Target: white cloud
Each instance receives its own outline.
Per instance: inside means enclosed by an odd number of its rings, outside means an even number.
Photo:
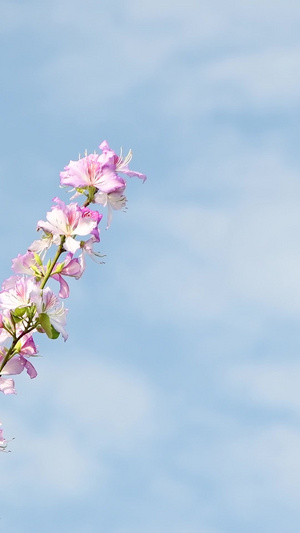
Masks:
[[[234,394],[243,395],[247,401],[250,399],[254,405],[258,405],[272,409],[276,412],[286,410],[298,415],[300,404],[300,392],[299,388],[300,372],[300,364],[297,362],[291,362],[290,358],[292,354],[287,354],[288,361],[266,363],[262,362],[253,363],[232,367],[228,373],[228,378],[229,382],[233,388]]]
[[[283,510],[287,507],[290,511],[296,512],[298,504],[300,491],[300,462],[299,457],[300,433],[298,429],[283,424],[269,423],[267,427],[260,427],[256,424],[251,426],[249,420],[244,424],[234,424],[228,427],[227,433],[217,433],[213,437],[209,436],[205,442],[195,440],[194,445],[188,445],[177,455],[178,467],[200,479],[209,486],[214,497],[210,501],[212,505],[207,517],[207,522],[216,521],[220,517],[227,516],[226,520],[240,521],[250,526],[258,517],[262,517],[262,529],[271,517],[267,508],[272,501],[272,514],[276,505],[280,505]]]
[[[66,370],[66,379],[61,381],[55,399],[56,409],[60,410],[60,405],[64,405],[65,415],[69,421],[80,425],[83,431],[88,431],[90,444],[95,448],[107,447],[118,450],[136,448],[140,442],[152,437],[155,432],[154,412],[156,408],[155,394],[143,378],[126,369],[116,365],[106,363],[102,361],[98,361],[89,354],[87,363],[85,360],[87,355],[83,353],[76,358],[76,368]]]
[[[7,2],[3,8],[4,32],[28,30],[44,47],[59,35],[59,40],[35,70],[36,82],[42,97],[38,103],[45,112],[70,114],[76,107],[78,119],[89,120],[97,112],[106,117],[116,112],[116,99],[128,98],[132,90],[140,86],[147,93],[147,82],[158,87],[157,104],[173,116],[194,117],[214,111],[234,111],[244,109],[245,105],[265,111],[266,107],[290,106],[298,103],[299,67],[299,48],[294,37],[299,19],[296,3],[277,2],[276,6],[268,1],[260,2],[204,2],[200,4],[195,0],[171,2],[127,2],[126,7],[121,3],[106,9],[95,0],[89,2],[65,0],[61,2],[43,3],[32,2],[24,9]],[[275,36],[273,30],[274,24],[279,25]],[[202,51],[209,49],[209,56]]]
[[[156,435],[159,422],[157,410],[157,396],[145,379],[133,371],[94,358],[89,353],[87,363],[85,354],[75,357],[70,354],[65,354],[68,361],[56,367],[48,354],[36,382],[17,383],[18,398],[8,398],[12,403],[5,402],[1,415],[6,437],[15,435],[16,439],[10,446],[14,453],[9,455],[13,460],[6,463],[1,472],[1,479],[7,488],[7,496],[17,491],[24,491],[26,486],[31,485],[30,499],[34,493],[44,495],[50,492],[56,497],[76,497],[91,492],[95,483],[101,491],[114,468],[113,458],[121,454],[139,456],[142,443],[144,451]]]
[[[107,477],[108,468],[100,456],[95,461],[95,455],[91,454],[82,437],[80,428],[73,428],[66,416],[63,424],[63,415],[57,423],[52,416],[46,423],[47,428],[33,428],[29,410],[26,411],[26,422],[24,416],[20,416],[16,407],[14,414],[10,413],[10,420],[5,429],[6,436],[12,430],[16,436],[16,440],[9,445],[11,452],[7,461],[3,462],[1,469],[1,478],[6,488],[6,499],[11,499],[18,492],[23,493],[23,503],[32,501],[32,498],[42,498],[46,506],[47,495],[52,494],[52,498],[75,498],[84,495],[89,492],[97,480],[99,484],[99,488],[103,486]],[[37,395],[35,399],[37,406],[39,402],[45,404],[44,398]],[[62,404],[61,414],[65,411]],[[43,417],[47,417],[46,409]],[[22,402],[26,405],[26,399]],[[26,490],[30,485],[30,491]],[[4,409],[2,415],[6,414]]]
[[[184,181],[180,182],[177,194],[167,201],[170,189],[174,194],[174,181],[161,182],[160,195],[141,202],[138,213],[140,233],[134,241],[126,242],[126,255],[132,259],[116,270],[115,278],[126,301],[148,319],[185,325],[196,322],[204,318],[221,317],[224,321],[236,306],[256,306],[256,313],[261,316],[270,313],[279,316],[298,316],[300,309],[300,251],[295,244],[298,239],[300,224],[299,200],[300,196],[300,186],[298,177],[285,154],[279,150],[275,152],[278,142],[271,149],[266,141],[259,150],[245,146],[241,141],[235,143],[226,154],[226,136],[220,161],[214,154],[218,152],[218,144],[212,147],[205,165],[196,171],[197,159],[192,162],[192,170],[187,166],[178,167],[175,175],[187,177],[187,192]]]
[[[299,46],[293,44],[288,47],[273,46],[269,48],[264,46],[250,51],[241,49],[237,51],[227,51],[221,57],[217,55],[208,61],[198,61],[171,67],[169,77],[163,79],[163,83],[166,88],[163,98],[163,107],[165,112],[172,116],[180,116],[184,119],[189,119],[213,113],[250,113],[256,111],[265,114],[269,111],[278,113],[291,108],[299,103],[299,94],[298,87],[300,82],[299,69]]]
[[[226,92],[229,87],[233,102],[237,99],[236,105],[240,104],[241,107],[250,102],[261,106],[266,105],[273,105],[282,101],[283,105],[289,106],[298,101],[299,97],[298,87],[300,79],[296,74],[299,70],[299,47],[285,48],[274,48],[241,54],[241,52],[216,62],[212,62],[208,67],[204,69],[204,76],[210,86],[222,87],[222,90]]]

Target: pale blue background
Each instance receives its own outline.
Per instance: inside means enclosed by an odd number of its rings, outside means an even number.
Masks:
[[[18,396],[1,398],[1,418],[13,453],[0,455],[0,528],[11,533],[48,532],[95,533],[298,533],[300,529],[300,186],[299,160],[300,44],[299,34],[300,10],[298,1],[144,0],[113,1],[79,0],[1,0],[1,135],[0,168],[1,174],[2,280],[10,274],[11,259],[33,242],[37,219],[44,219],[54,195],[67,199],[66,192],[58,188],[60,170],[86,148],[91,151],[105,138],[116,151],[134,149],[133,169],[149,174],[149,181],[128,180],[128,213],[116,213],[110,231],[102,230],[101,252],[107,255],[102,267],[90,261],[84,279],[71,283],[67,343],[37,337],[42,357],[35,362],[40,376],[31,382],[25,374],[16,378]]]

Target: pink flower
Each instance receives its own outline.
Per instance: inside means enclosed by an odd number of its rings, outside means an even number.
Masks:
[[[60,286],[59,294],[58,294],[60,298],[65,298],[69,297],[69,288],[68,283],[64,280],[63,275],[66,276],[73,277],[76,279],[80,278],[84,271],[84,267],[78,258],[72,258],[74,254],[68,253],[63,263],[57,264],[53,271],[51,277],[59,282]]]
[[[34,356],[38,353],[36,346],[31,335],[27,334],[22,337],[17,343],[15,347],[15,354],[5,365],[1,371],[1,375],[13,375],[20,374],[25,369],[30,377],[31,379],[36,377],[37,373],[34,367],[27,359],[27,357]],[[2,363],[4,358],[7,353],[7,349],[3,347],[0,351],[0,366]]]
[[[31,251],[27,251],[24,255],[18,254],[18,256],[12,260],[12,270],[17,274],[24,274],[33,275],[33,268],[36,268],[37,266],[34,255]]]
[[[132,158],[132,151],[130,150],[125,158],[122,157],[122,150],[120,156],[117,156],[115,152],[111,150],[107,142],[108,141],[103,141],[98,147],[104,152],[99,156],[99,160],[104,168],[110,169],[111,171],[124,173],[130,177],[138,177],[144,181],[146,180],[146,175],[135,171],[130,170],[128,166]]]
[[[66,166],[64,171],[60,173],[61,181],[61,186],[70,186],[81,189],[82,188],[93,187],[104,192],[110,192],[118,190],[124,190],[126,186],[126,183],[123,178],[119,177],[115,169],[115,164],[111,167],[107,165],[103,165],[100,161],[101,156],[92,154],[76,161],[70,161],[69,165]]]
[[[20,374],[25,368],[27,372],[31,379],[37,377],[37,372],[33,365],[24,357],[21,355],[15,355],[7,362],[1,372],[2,375],[13,375]],[[0,358],[0,364],[3,360],[3,354]],[[3,391],[6,394],[12,392],[7,392]],[[14,381],[12,380],[5,380],[8,381]]]
[[[16,344],[16,349],[20,355],[28,357],[30,356],[34,356],[38,354],[38,351],[34,341],[32,335],[28,334],[26,334],[19,340],[17,346]]]
[[[4,281],[2,285],[3,291],[0,292],[0,308],[5,309],[9,309],[13,310],[19,307],[27,307],[31,305],[31,295],[32,291],[37,287],[33,279],[34,278],[28,278],[17,276],[13,276]]]
[[[101,180],[101,164],[98,160],[98,155],[94,154],[83,157],[77,161],[70,161],[69,165],[66,166],[64,171],[60,173],[61,181],[61,186],[69,186],[77,188],[83,188],[92,186],[98,188],[99,183]]]
[[[94,154],[88,155],[76,161],[72,161],[66,166],[64,171],[60,173],[61,185],[74,187],[78,189],[85,189],[89,187],[93,187],[102,192],[108,194],[115,192],[121,193],[125,190],[126,184],[125,180],[117,174],[123,173],[130,177],[136,176],[145,181],[146,176],[138,172],[130,170],[128,166],[132,158],[131,150],[126,157],[118,156],[109,147],[107,141],[103,141],[99,146],[102,151],[101,155]],[[83,191],[79,191],[81,194]]]
[[[53,293],[49,287],[42,290],[37,288],[32,295],[32,301],[36,304],[37,314],[45,314],[49,317],[50,323],[56,331],[60,333],[66,342],[68,335],[65,329],[66,321],[66,316],[68,311],[63,305],[60,301],[58,297]]]
[[[49,248],[51,247],[52,243],[54,243],[53,235],[51,234],[46,234],[40,239],[38,239],[32,242],[33,243],[29,246],[28,251],[38,253],[39,255],[44,256]],[[59,239],[58,237],[56,244],[59,244]]]
[[[96,239],[92,238],[84,242],[83,240],[81,243],[81,248],[82,252],[79,257],[80,264],[81,264],[83,269],[85,269],[86,265],[85,256],[87,254],[96,262],[101,263],[101,261],[97,261],[96,257],[97,258],[105,257],[99,253],[94,251],[93,248],[94,242],[95,244],[95,240]]]
[[[46,234],[53,234],[53,243],[58,244],[61,236],[65,236],[64,249],[74,254],[80,247],[80,243],[74,239],[76,235],[85,236],[89,234],[96,229],[101,217],[101,216],[98,212],[85,208],[80,207],[77,203],[73,203],[66,205],[56,197],[54,201],[59,205],[53,206],[51,211],[47,213],[47,221],[39,221],[36,229],[43,229]]]
[[[9,379],[5,379],[1,377],[0,378],[0,391],[4,393],[5,395],[10,394],[16,394],[16,392],[14,386],[14,380],[10,378]]]
[[[95,203],[103,205],[104,207],[108,206],[108,212],[106,229],[108,229],[111,223],[112,219],[112,210],[121,210],[121,209],[125,210],[127,200],[122,191],[118,192],[113,192],[109,194],[103,192],[99,192],[95,194],[94,199]]]

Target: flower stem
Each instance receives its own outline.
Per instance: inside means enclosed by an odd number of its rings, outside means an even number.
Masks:
[[[58,259],[62,253],[63,253],[64,249],[65,236],[61,236],[61,241],[54,258],[49,267],[42,282],[41,281],[40,289],[43,289],[51,275],[56,264]]]
[[[27,326],[24,331],[21,332],[13,341],[10,347],[5,355],[3,360],[0,366],[0,376],[1,378],[1,373],[7,362],[12,358],[14,354],[13,353],[14,349],[18,342],[22,337],[35,329],[38,324],[38,320],[34,322],[36,323]]]

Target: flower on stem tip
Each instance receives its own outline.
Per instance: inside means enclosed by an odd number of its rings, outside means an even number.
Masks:
[[[126,181],[117,174],[122,172],[130,177],[136,176],[145,181],[146,177],[144,174],[130,170],[128,166],[132,158],[132,154],[131,149],[125,158],[122,157],[122,151],[119,157],[109,146],[107,141],[103,141],[98,147],[102,150],[102,154],[91,154],[79,159],[78,161],[71,161],[60,174],[61,182],[61,186],[70,186],[76,188],[81,188],[94,187],[99,190],[107,193],[114,192],[121,189],[125,189]]]
[[[109,146],[107,141],[103,141],[98,147],[103,151],[100,155],[95,154],[87,155],[77,161],[71,161],[60,174],[62,186],[70,186],[75,188],[77,192],[73,197],[74,198],[80,194],[85,194],[90,202],[103,205],[108,207],[108,215],[107,228],[109,227],[112,217],[112,209],[119,210],[125,207],[126,203],[126,197],[124,193],[126,186],[126,181],[118,173],[125,174],[130,177],[137,177],[145,181],[146,175],[129,169],[129,164],[132,158],[131,149],[124,159],[121,152],[119,157]]]

